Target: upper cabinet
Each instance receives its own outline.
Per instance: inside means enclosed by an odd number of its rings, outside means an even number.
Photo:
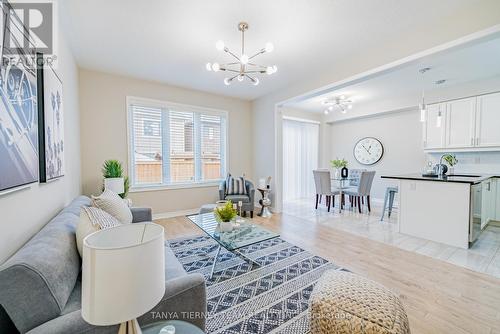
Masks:
[[[500,147],[500,92],[495,94],[491,94],[480,96],[476,99],[478,100],[476,118],[476,146],[483,147]]]
[[[446,108],[445,118],[446,120],[446,131],[445,129],[446,136],[445,147],[450,148],[474,147],[474,134],[475,130],[474,125],[475,121],[476,101],[476,97],[473,98],[469,98],[451,101],[444,104]]]
[[[480,96],[461,99],[429,105],[427,109],[427,116],[423,128],[423,139],[424,149],[428,151],[462,151],[485,150],[500,150],[500,132],[497,127],[500,125],[500,93],[494,93]],[[442,119],[440,128],[437,125],[437,114],[441,111]]]

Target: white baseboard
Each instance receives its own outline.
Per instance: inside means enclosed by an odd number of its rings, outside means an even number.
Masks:
[[[176,217],[184,216],[193,214],[197,214],[199,212],[199,208],[193,208],[195,209],[190,209],[170,212],[158,213],[153,214],[153,220],[162,219],[166,219]]]

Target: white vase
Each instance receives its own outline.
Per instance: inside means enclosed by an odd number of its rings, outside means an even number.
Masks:
[[[231,222],[220,222],[220,228],[222,232],[231,232],[233,229],[233,223]]]
[[[341,174],[341,170],[340,168],[336,168],[334,172],[334,178],[336,179],[340,179]]]
[[[124,187],[124,179],[125,178],[122,177],[118,178],[105,178],[104,181],[104,186],[106,190],[108,190],[112,191],[117,194],[121,194],[125,192]]]

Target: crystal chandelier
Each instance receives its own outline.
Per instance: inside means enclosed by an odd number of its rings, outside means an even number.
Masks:
[[[247,79],[254,85],[259,85],[259,79],[254,75],[261,74],[266,74],[270,75],[276,73],[277,69],[276,65],[272,66],[266,66],[255,64],[252,60],[256,57],[262,54],[272,52],[274,48],[272,43],[266,43],[264,48],[251,55],[245,53],[245,32],[249,27],[246,22],[240,22],[238,25],[238,30],[241,31],[242,36],[241,51],[241,55],[238,55],[227,47],[222,40],[216,41],[216,50],[223,51],[232,57],[237,61],[222,64],[216,63],[207,63],[205,68],[209,71],[215,71],[213,72],[224,71],[229,72],[232,76],[227,77],[223,80],[225,85],[230,85],[235,78],[240,82],[241,82]]]
[[[342,95],[338,97],[333,98],[323,101],[323,105],[328,106],[326,110],[325,108],[324,114],[328,116],[329,112],[334,110],[334,108],[338,108],[341,112],[342,113],[346,113],[348,109],[352,109],[353,107],[352,103],[353,103],[352,99],[348,99],[346,96]]]

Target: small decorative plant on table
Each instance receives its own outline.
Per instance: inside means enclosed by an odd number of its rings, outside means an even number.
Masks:
[[[340,170],[345,167],[347,167],[348,163],[345,159],[340,159],[336,158],[338,159],[332,160],[330,162],[332,166],[335,170],[335,174],[334,176],[335,178],[339,178],[341,174],[340,175]]]
[[[233,228],[232,223],[233,219],[237,216],[237,210],[233,207],[233,203],[229,200],[223,206],[217,207],[214,209],[214,213],[216,221],[220,224],[221,231],[230,232]]]

